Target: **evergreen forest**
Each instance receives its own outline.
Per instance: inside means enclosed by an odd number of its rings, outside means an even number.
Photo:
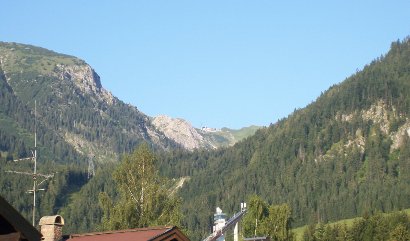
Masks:
[[[111,208],[117,202],[126,206],[134,201],[123,198],[127,192],[119,170],[130,168],[129,161],[145,155],[150,162],[156,190],[173,190],[169,200],[153,196],[152,203],[162,200],[155,212],[166,213],[164,223],[178,223],[189,235],[192,240],[200,240],[210,233],[214,209],[219,206],[229,215],[236,213],[241,202],[247,201],[253,204],[243,222],[249,224],[241,230],[244,237],[256,232],[260,235],[270,235],[273,240],[293,240],[291,228],[309,225],[303,236],[303,240],[408,240],[410,229],[409,216],[400,212],[390,215],[380,215],[385,212],[399,211],[410,207],[410,38],[392,42],[389,52],[371,62],[338,84],[331,87],[305,108],[297,109],[287,117],[259,130],[253,135],[232,146],[211,151],[205,150],[186,151],[160,133],[152,135],[149,118],[136,109],[116,99],[110,104],[101,100],[102,90],[89,94],[73,85],[74,77],[58,79],[54,73],[61,73],[55,69],[56,63],[84,65],[80,60],[39,48],[24,45],[1,43],[0,53],[2,64],[0,70],[0,193],[29,220],[31,219],[31,196],[24,192],[33,185],[30,178],[3,172],[9,170],[26,171],[32,169],[32,163],[11,161],[20,158],[30,156],[33,149],[35,127],[38,134],[39,171],[43,173],[55,173],[55,177],[44,184],[47,191],[40,194],[38,216],[60,213],[66,221],[64,233],[80,233],[122,227],[120,219],[113,218],[111,224],[107,216],[116,217],[119,211]],[[326,225],[330,221],[363,216],[350,227]],[[95,174],[89,177],[87,168],[91,156],[95,156]],[[281,233],[269,229],[277,220],[282,220]],[[260,230],[252,226],[254,217],[261,220]],[[33,98],[41,107],[36,115],[33,108]],[[140,221],[148,225],[157,223],[148,218]],[[26,66],[27,73],[20,71],[22,61]],[[25,51],[38,58],[30,61]],[[182,179],[184,184],[179,188],[173,188]],[[147,143],[142,149],[140,143]]]

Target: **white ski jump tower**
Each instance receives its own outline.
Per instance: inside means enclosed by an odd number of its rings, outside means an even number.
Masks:
[[[213,231],[214,233],[220,230],[222,230],[225,225],[227,217],[227,215],[221,211],[223,210],[218,207],[216,208],[216,212],[214,215],[214,222]],[[215,239],[218,241],[223,241],[225,240],[223,233],[219,238]]]
[[[246,212],[246,203],[241,203],[241,208],[240,212],[234,214],[230,219],[226,221],[227,215],[224,213],[222,211],[219,207],[216,208],[216,212],[214,215],[214,221],[213,232],[207,237],[202,241],[225,241],[224,234],[226,231],[234,226],[234,241],[238,241],[239,239],[239,232],[238,223],[242,217]]]

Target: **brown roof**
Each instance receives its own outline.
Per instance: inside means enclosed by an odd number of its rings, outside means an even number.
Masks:
[[[177,227],[152,227],[150,228],[144,228],[123,230],[103,232],[90,233],[82,234],[74,234],[70,235],[68,241],[115,241],[162,241],[173,240],[190,241]]]
[[[19,212],[14,209],[4,198],[0,196],[0,235],[8,234],[18,232],[20,232],[23,240],[34,241],[38,241],[41,239],[41,235],[39,231],[30,224],[25,218],[21,216]]]

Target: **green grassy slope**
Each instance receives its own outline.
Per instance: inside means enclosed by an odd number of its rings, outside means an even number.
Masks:
[[[353,226],[354,222],[358,221],[359,220],[364,218],[362,217],[356,217],[354,218],[344,219],[333,222],[326,223],[326,225],[334,226],[337,225],[345,225],[349,228]],[[302,241],[303,239],[303,235],[308,225],[304,225],[304,226],[292,229],[293,234],[294,233],[296,241]],[[384,213],[381,215],[386,216],[398,213],[395,210],[394,212]],[[408,215],[410,215],[410,209],[405,209],[401,211],[405,213]]]

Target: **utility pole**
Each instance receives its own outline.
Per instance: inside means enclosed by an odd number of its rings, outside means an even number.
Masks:
[[[33,180],[33,189],[27,191],[28,193],[32,193],[33,195],[33,202],[32,225],[35,226],[35,222],[36,202],[36,193],[39,191],[45,191],[45,189],[38,188],[38,187],[50,178],[54,177],[54,174],[50,174],[44,175],[46,174],[37,173],[37,133],[36,128],[37,130],[36,115],[36,100],[35,103],[35,118],[34,147],[34,153],[32,150],[32,157],[23,158],[15,160],[12,161],[16,162],[28,160],[32,160],[34,163],[34,169],[32,173],[27,172],[13,171],[5,171],[8,173],[12,173],[32,176]],[[41,182],[37,184],[37,178],[40,177],[44,178]]]

